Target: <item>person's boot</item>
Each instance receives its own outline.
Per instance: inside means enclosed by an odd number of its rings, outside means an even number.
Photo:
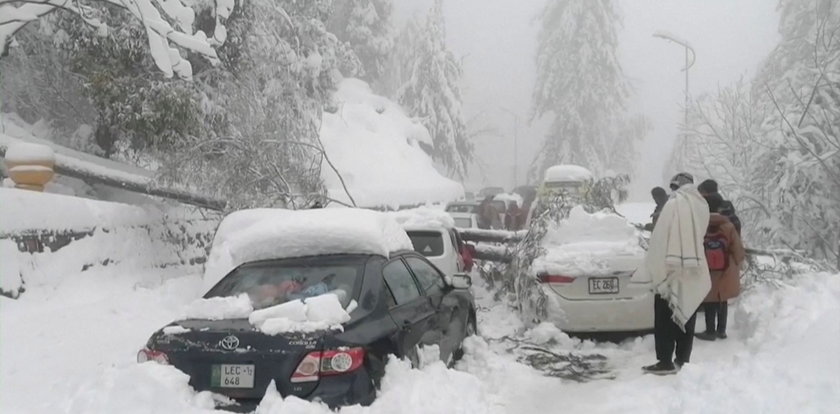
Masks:
[[[667,375],[676,373],[678,370],[673,362],[660,361],[655,364],[643,367],[643,371],[656,375]]]
[[[726,331],[728,316],[728,303],[723,301],[720,305],[719,309],[717,329],[717,339],[727,339]]]
[[[719,337],[717,333],[714,331],[708,331],[707,329],[707,331],[700,333],[695,334],[695,337],[701,340],[709,341],[713,341],[717,339]]]

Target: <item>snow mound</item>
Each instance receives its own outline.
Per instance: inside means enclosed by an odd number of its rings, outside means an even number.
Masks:
[[[253,311],[253,307],[250,299],[248,295],[244,293],[234,297],[222,297],[204,298],[196,299],[187,306],[183,319],[196,319],[217,320],[243,318],[247,318]]]
[[[394,218],[402,227],[407,229],[412,228],[454,228],[455,224],[452,216],[443,210],[424,206],[418,208],[386,213]]]
[[[592,179],[594,177],[590,170],[583,167],[575,165],[555,165],[547,169],[544,176],[544,181],[549,182],[569,182],[584,181]]]
[[[463,196],[464,189],[460,184],[445,177],[437,171],[431,158],[421,147],[421,143],[429,147],[433,144],[429,133],[419,122],[408,117],[399,105],[383,97],[374,94],[366,83],[357,79],[343,79],[333,97],[338,109],[335,113],[324,112],[320,137],[324,148],[331,162],[340,173],[350,193],[358,205],[367,207],[413,205],[435,202],[453,201]],[[322,176],[331,198],[350,203],[341,181],[332,168],[325,162],[322,168]]]
[[[387,257],[391,252],[413,249],[411,242],[405,232],[395,220],[384,213],[369,210],[344,208],[293,211],[289,210],[248,210],[231,214],[223,220],[217,233],[205,270],[205,286],[208,290],[224,276],[239,265],[255,261],[333,254],[373,254]]]
[[[535,274],[543,272],[575,276],[583,274],[595,274],[618,270],[632,271],[640,264],[645,252],[640,244],[640,236],[638,230],[623,217],[606,211],[589,214],[580,205],[571,210],[568,218],[550,227],[542,241],[546,254],[535,259],[533,266]]]
[[[295,300],[252,312],[248,318],[250,323],[267,335],[275,335],[286,332],[310,332],[322,330],[342,330],[341,325],[351,319],[348,311],[343,308],[337,295],[333,294],[326,294],[306,299],[305,301]]]
[[[54,162],[55,158],[55,154],[52,148],[46,145],[22,142],[16,142],[8,146],[5,155],[6,160],[17,163],[36,162]]]

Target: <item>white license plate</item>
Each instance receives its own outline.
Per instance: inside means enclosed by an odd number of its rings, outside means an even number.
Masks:
[[[212,365],[211,382],[211,387],[228,388],[254,388],[254,365],[236,364],[216,364]]]
[[[619,293],[619,279],[616,277],[610,277],[606,278],[589,278],[589,294],[615,294]]]

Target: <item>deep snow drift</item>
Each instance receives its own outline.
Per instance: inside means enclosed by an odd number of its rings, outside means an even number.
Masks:
[[[552,412],[639,413],[832,412],[840,405],[840,357],[834,348],[840,339],[840,327],[835,318],[840,311],[840,275],[807,274],[779,285],[760,285],[748,291],[731,308],[733,322],[729,340],[717,342],[696,342],[692,363],[676,376],[662,377],[643,375],[639,367],[653,361],[653,342],[650,336],[615,345],[573,340],[547,323],[526,331],[515,313],[494,301],[476,276],[480,336],[469,339],[465,359],[452,370],[437,362],[413,371],[402,361],[391,361],[378,399],[371,407],[345,407],[340,413],[519,413]],[[168,271],[136,272],[118,268],[96,268],[83,273],[53,274],[17,300],[0,298],[0,381],[3,385],[0,411],[14,413],[176,413],[207,413],[220,397],[190,390],[187,377],[172,367],[135,363],[135,354],[154,330],[183,314],[186,307],[202,294],[200,276],[177,276]],[[326,406],[268,393],[258,413],[328,413]]]

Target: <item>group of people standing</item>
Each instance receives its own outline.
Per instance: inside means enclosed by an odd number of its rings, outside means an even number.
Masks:
[[[679,172],[670,182],[671,195],[661,187],[654,188],[651,193],[656,204],[649,227],[652,231],[649,248],[643,266],[634,278],[641,281],[651,281],[654,287],[655,339],[657,363],[643,368],[647,372],[658,374],[675,373],[683,365],[689,362],[695,335],[696,312],[702,307],[705,317],[706,327],[704,332],[696,334],[697,339],[710,340],[726,339],[728,301],[740,294],[740,269],[745,259],[745,252],[740,235],[741,223],[732,204],[721,196],[715,180],[707,180],[695,187],[693,175]]]
[[[487,196],[478,206],[477,211],[478,227],[485,229],[502,229],[514,231],[523,229],[526,225],[529,210],[532,200],[524,200],[522,207],[513,201],[507,202],[502,201],[496,202],[494,196]]]

